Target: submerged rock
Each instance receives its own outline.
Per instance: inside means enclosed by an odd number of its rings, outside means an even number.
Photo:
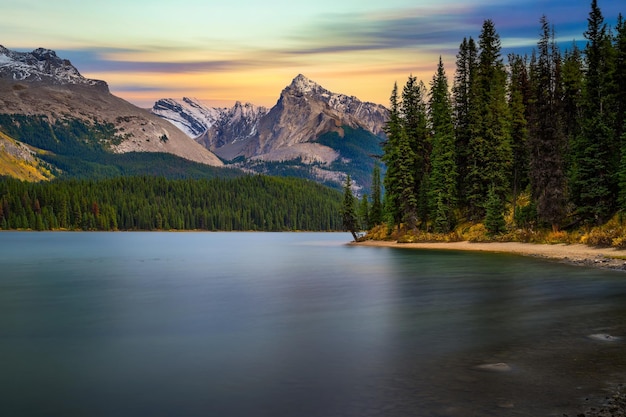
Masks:
[[[492,363],[479,365],[474,368],[475,369],[483,371],[496,372],[508,372],[512,370],[511,366],[505,363],[500,362],[502,363]]]
[[[609,342],[613,342],[621,340],[621,338],[619,337],[613,336],[609,334],[601,333],[597,333],[599,334],[592,334],[588,336],[589,338],[593,340]]]

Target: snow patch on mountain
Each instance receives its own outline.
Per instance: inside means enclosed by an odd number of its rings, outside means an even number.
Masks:
[[[151,110],[151,112],[169,121],[190,137],[205,145],[208,149],[213,149],[243,141],[256,135],[258,131],[258,122],[267,112],[267,108],[247,103],[236,102],[232,108],[208,106],[196,99],[185,97],[181,100],[171,99],[162,99],[157,101]]]
[[[9,79],[13,81],[38,82],[46,82],[55,85],[73,84],[93,86],[108,90],[108,85],[104,81],[89,79],[82,76],[69,60],[59,58],[54,50],[39,48],[31,52],[18,52],[10,50],[0,45],[0,78]]]
[[[206,133],[208,129],[212,127],[221,116],[226,109],[208,107],[195,99],[184,97],[181,101],[171,98],[158,100],[154,105],[150,112],[167,120],[181,130],[188,136],[192,138],[196,138]]]

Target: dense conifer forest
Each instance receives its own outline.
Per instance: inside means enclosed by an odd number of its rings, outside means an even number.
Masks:
[[[303,179],[270,177],[257,175],[226,179],[169,179],[147,176],[93,180],[81,179],[56,180],[51,182],[30,183],[8,178],[0,178],[0,229],[61,230],[137,230],[284,231],[302,230],[313,231],[335,231],[341,229],[341,192]]]
[[[383,181],[385,198],[367,199],[362,205],[384,205],[383,217],[374,222],[369,218],[368,227],[385,222],[389,231],[418,235],[428,233],[448,234],[468,225],[480,225],[490,237],[543,229],[555,234],[570,230],[599,226],[610,221],[623,225],[621,216],[626,209],[626,23],[620,13],[613,28],[606,23],[597,2],[592,0],[585,37],[586,43],[582,49],[575,43],[563,49],[556,42],[556,30],[545,15],[538,20],[539,40],[531,55],[502,57],[500,38],[492,20],[485,20],[477,40],[469,36],[461,41],[457,57],[455,75],[451,86],[441,59],[429,87],[411,75],[402,89],[394,85],[390,101],[390,115],[382,159],[387,169]]]

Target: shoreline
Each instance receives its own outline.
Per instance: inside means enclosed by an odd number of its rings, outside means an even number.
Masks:
[[[445,250],[504,253],[547,259],[575,265],[608,269],[626,271],[626,250],[621,250],[614,248],[598,248],[580,244],[542,244],[511,242],[471,242],[467,241],[453,242],[432,242],[400,243],[392,241],[367,240],[359,242],[351,242],[351,245],[375,247],[402,248],[430,250]]]

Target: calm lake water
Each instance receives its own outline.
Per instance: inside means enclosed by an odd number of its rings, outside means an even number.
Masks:
[[[626,374],[626,341],[598,342],[587,336],[602,333],[626,337],[626,273],[596,270],[509,255],[346,246],[350,234],[298,233],[43,233],[9,232],[0,235],[0,416],[264,416],[323,417],[346,416],[558,416],[572,412],[609,382],[618,381]],[[510,372],[487,372],[476,369],[477,365],[502,362],[511,366]]]

